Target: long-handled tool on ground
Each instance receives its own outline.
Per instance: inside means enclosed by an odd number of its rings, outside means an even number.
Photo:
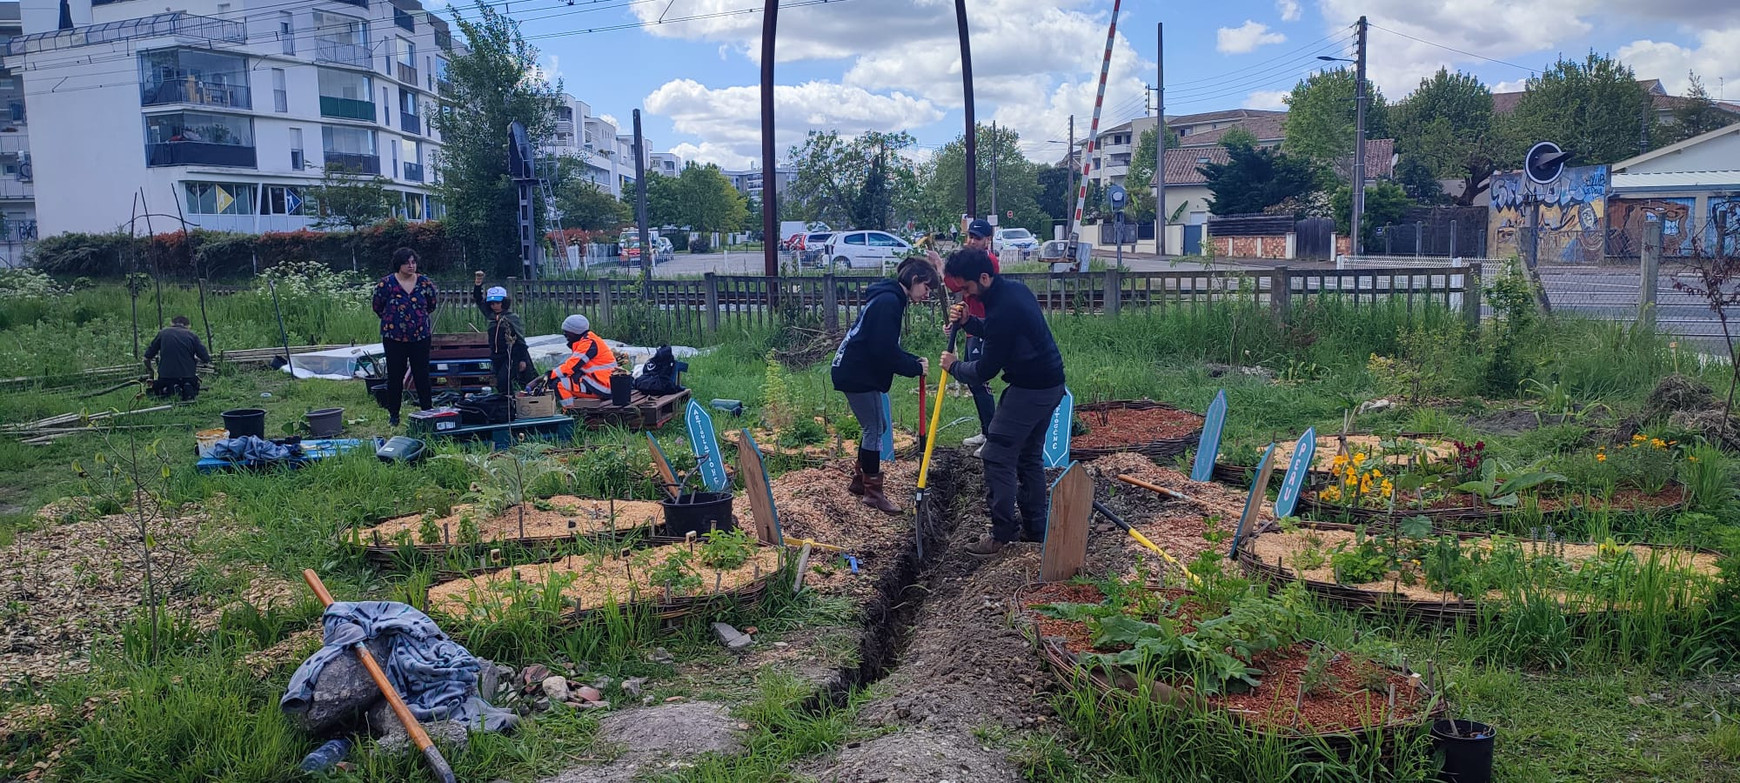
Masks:
[[[1193,585],[1200,584],[1200,578],[1190,572],[1175,558],[1134,528],[1127,522],[1110,510],[1102,501],[1094,500],[1093,509],[1119,527],[1143,546],[1160,555],[1163,559],[1183,573]]]
[[[939,389],[932,407],[916,490],[915,535],[917,553],[922,560],[923,554],[923,537],[928,521],[928,474],[940,421],[940,416],[949,376],[947,368],[941,368],[939,376]],[[947,352],[952,353],[956,350],[958,330],[951,327],[948,332]]]
[[[353,648],[357,656],[405,729],[411,740],[421,752],[435,777],[444,783],[456,783],[456,779],[449,765],[409,709],[363,641],[359,640]],[[325,607],[329,607],[335,601],[318,576],[311,568],[303,572],[304,579]]]
[[[1122,474],[1115,477],[1120,481],[1149,490],[1168,498],[1179,500],[1187,500],[1186,496],[1177,491],[1142,480],[1126,474]]]

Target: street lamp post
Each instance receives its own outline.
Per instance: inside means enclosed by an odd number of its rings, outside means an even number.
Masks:
[[[1355,64],[1356,92],[1356,127],[1351,188],[1350,231],[1350,243],[1351,255],[1358,256],[1362,253],[1361,226],[1364,208],[1364,197],[1366,174],[1366,146],[1365,117],[1368,98],[1365,74],[1366,68],[1366,18],[1362,15],[1356,25],[1356,58],[1352,59],[1320,56],[1316,59],[1333,62],[1351,62]]]

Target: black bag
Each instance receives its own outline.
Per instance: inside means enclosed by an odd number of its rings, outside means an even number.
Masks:
[[[460,412],[463,426],[475,426],[505,424],[511,422],[513,413],[512,399],[502,394],[490,394],[474,396],[460,403],[456,406]]]
[[[640,375],[636,378],[633,385],[634,389],[651,396],[663,396],[679,393],[684,389],[678,381],[679,373],[688,369],[687,363],[675,360],[671,346],[664,345],[642,366]]]

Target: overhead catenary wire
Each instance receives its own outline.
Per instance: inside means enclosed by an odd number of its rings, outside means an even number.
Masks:
[[[1410,40],[1480,60],[1525,71],[1533,75],[1538,74],[1538,70],[1510,62],[1489,57],[1421,38],[1377,25],[1368,23],[1369,28],[1383,31]]]

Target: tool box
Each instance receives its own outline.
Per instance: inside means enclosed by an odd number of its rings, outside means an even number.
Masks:
[[[419,411],[409,414],[409,423],[408,428],[411,432],[426,433],[438,433],[456,429],[462,426],[462,414],[456,407],[440,407],[424,411]]]

